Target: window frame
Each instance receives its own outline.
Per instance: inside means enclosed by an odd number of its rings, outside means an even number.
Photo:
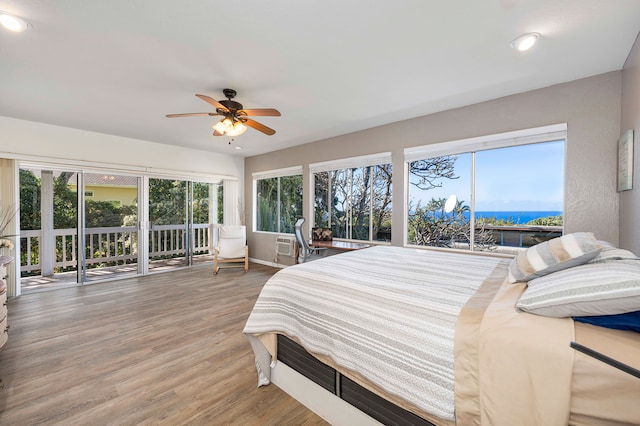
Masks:
[[[280,178],[284,177],[297,176],[303,177],[303,170],[302,166],[295,166],[284,168],[252,173],[253,187],[252,191],[253,197],[252,231],[256,233],[279,234],[294,234],[291,232],[285,232],[281,230],[281,187]],[[258,229],[258,180],[272,179],[270,178],[277,178],[277,208],[276,231],[267,231]],[[302,186],[301,190],[302,196],[302,202],[301,207],[304,208],[304,182],[302,181]]]
[[[411,162],[451,155],[472,154],[471,177],[471,203],[475,206],[475,153],[483,151],[564,140],[564,170],[565,176],[563,184],[563,193],[566,187],[566,163],[567,123],[560,123],[551,125],[483,136],[431,144],[408,148],[404,150],[403,172],[405,181],[404,188],[404,213],[402,230],[403,234],[403,246],[414,248],[425,248],[458,251],[466,253],[479,253],[473,248],[474,240],[474,232],[471,233],[471,245],[469,250],[449,248],[441,248],[408,243],[409,219],[409,213],[408,209],[409,203],[410,182],[409,167]],[[471,213],[470,226],[473,230],[475,224],[475,219]],[[566,222],[566,216],[565,207],[563,202],[563,214]]]

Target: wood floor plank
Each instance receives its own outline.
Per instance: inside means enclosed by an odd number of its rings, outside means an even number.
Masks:
[[[276,269],[253,263],[248,274],[239,269],[226,269],[213,276],[210,263],[182,270],[111,282],[31,294],[12,299],[8,303],[10,328],[9,342],[0,353],[0,425],[51,424],[78,425],[94,424],[141,425],[325,425],[324,421],[273,385],[258,388],[252,350],[242,331],[250,311],[263,285]]]

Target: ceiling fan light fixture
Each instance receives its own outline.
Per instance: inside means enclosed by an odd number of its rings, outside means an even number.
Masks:
[[[221,120],[213,126],[213,129],[217,132],[224,135],[227,129],[223,122],[225,120]]]
[[[231,118],[227,117],[222,120],[214,125],[213,128],[216,132],[225,135],[233,137],[238,136],[246,132],[247,128],[242,122],[238,121],[234,122]]]
[[[510,44],[511,47],[519,51],[525,51],[529,49],[536,43],[540,36],[540,34],[536,32],[529,33],[523,34],[514,39]]]
[[[247,129],[247,128],[244,124],[240,122],[235,122],[232,127],[227,130],[226,133],[229,136],[238,136],[244,133]]]
[[[25,20],[19,17],[3,11],[0,11],[0,25],[9,30],[13,32],[21,32],[31,28],[31,25]]]

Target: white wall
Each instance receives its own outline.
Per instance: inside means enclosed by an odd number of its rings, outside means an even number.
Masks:
[[[244,158],[231,156],[198,150],[188,149],[146,141],[15,119],[0,116],[0,159],[4,158],[59,165],[64,165],[86,169],[103,169],[124,171],[173,178],[189,178],[198,181],[212,182],[223,179],[227,182],[237,180],[237,196],[243,197]],[[5,188],[9,179],[5,177],[0,183],[0,200],[6,205],[14,205],[16,201],[7,199],[12,192]],[[225,205],[232,206],[234,219],[238,201],[225,199]],[[19,290],[13,286],[10,290],[9,296],[19,295]],[[13,186],[13,181],[8,184]]]
[[[240,191],[244,188],[242,184],[244,173],[244,158],[178,147],[146,141],[21,120],[0,116],[0,157],[19,158],[26,156],[37,156],[43,161],[47,159],[54,162],[62,162],[66,160],[83,161],[93,165],[116,166],[126,169],[166,170],[232,177],[238,178]]]
[[[628,129],[634,129],[634,151],[633,190],[620,192],[620,246],[640,255],[640,141],[640,33],[625,63],[622,74],[622,109],[620,135]]]
[[[308,164],[342,158],[391,151],[393,158],[393,216],[392,245],[401,245],[403,241],[402,225],[406,211],[403,199],[405,180],[402,172],[404,148],[567,122],[568,132],[566,147],[565,195],[565,232],[592,231],[598,238],[618,244],[619,226],[618,197],[616,191],[616,145],[620,132],[621,96],[621,71],[616,71],[600,75],[408,120],[262,155],[247,158],[245,164],[245,188],[248,224],[253,213],[252,172],[262,171],[303,165],[305,200],[303,214],[309,218],[312,214],[308,200],[311,191],[308,174]],[[248,232],[250,256],[267,261],[274,261],[275,234]],[[540,164],[540,173],[544,173],[544,164]]]

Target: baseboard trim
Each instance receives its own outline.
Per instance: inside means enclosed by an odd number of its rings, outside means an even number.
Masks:
[[[281,269],[285,268],[291,265],[286,265],[273,262],[266,261],[261,259],[251,258],[250,256],[249,261],[252,262]]]

